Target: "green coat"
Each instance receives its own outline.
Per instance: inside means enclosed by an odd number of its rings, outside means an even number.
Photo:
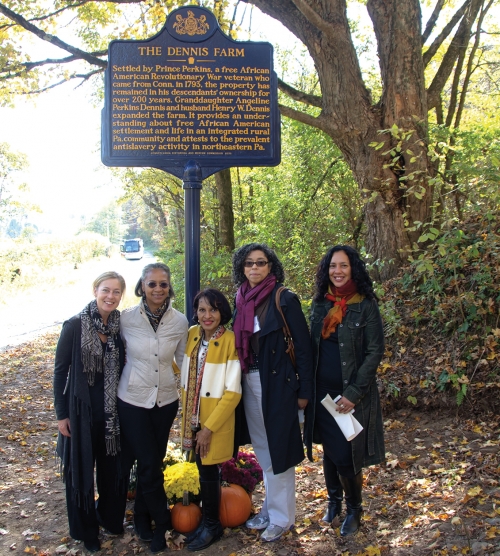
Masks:
[[[379,394],[376,382],[376,372],[384,353],[384,341],[383,328],[377,301],[365,299],[363,301],[349,305],[346,314],[338,328],[340,357],[342,366],[343,395],[356,405],[354,415],[363,427],[363,431],[351,441],[354,470],[357,474],[363,467],[380,463],[385,460],[385,454],[382,417]],[[314,372],[316,377],[319,356],[320,337],[324,318],[332,306],[332,302],[325,300],[313,303],[311,311],[311,337],[312,341]],[[304,440],[307,447],[308,456],[312,461],[312,443],[321,443],[314,426],[315,404],[322,402],[316,398],[316,387],[313,400],[306,408]]]

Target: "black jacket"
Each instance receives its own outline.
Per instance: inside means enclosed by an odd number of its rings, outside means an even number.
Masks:
[[[298,398],[312,400],[312,356],[308,326],[297,295],[288,290],[281,293],[280,305],[291,332],[295,347],[296,369],[292,365],[289,355],[285,351],[287,347],[282,329],[283,321],[277,309],[275,302],[276,291],[282,284],[277,284],[272,292],[265,321],[259,336],[259,372],[262,389],[262,409],[274,474],[279,474],[300,463],[305,457],[298,416]]]
[[[365,429],[351,441],[354,469],[357,474],[363,467],[380,463],[385,460],[385,454],[382,417],[379,394],[376,382],[376,372],[384,353],[384,341],[383,326],[376,300],[365,299],[361,302],[349,305],[346,314],[338,328],[339,348],[342,367],[343,395],[355,405],[355,417]],[[332,302],[325,300],[313,303],[311,311],[311,334],[315,375],[319,358],[320,340],[324,318],[332,306]],[[314,426],[315,404],[321,402],[314,395],[312,403],[308,404],[305,414],[305,424],[304,435],[309,458],[312,462],[312,443],[321,443],[321,439],[317,437]]]
[[[92,417],[91,410],[91,402],[87,376],[83,371],[83,366],[81,356],[81,322],[80,315],[76,315],[64,323],[58,343],[56,351],[54,373],[54,403],[57,419],[61,420],[70,417],[71,437],[62,436],[59,432],[57,444],[57,453],[60,458],[65,480],[70,480],[75,498],[79,506],[86,507],[93,503],[94,497],[93,486],[94,462],[92,457],[91,428]],[[120,373],[123,368],[125,357],[124,347],[120,335],[116,339],[120,357]],[[117,456],[117,474],[120,474],[120,460]]]

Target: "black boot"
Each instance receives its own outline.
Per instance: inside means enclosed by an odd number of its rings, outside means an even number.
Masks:
[[[361,519],[362,507],[362,487],[363,479],[362,470],[352,478],[340,476],[340,480],[345,493],[347,512],[346,517],[341,527],[341,536],[346,536],[355,533],[359,528]]]
[[[151,525],[152,519],[149,513],[147,504],[142,492],[140,481],[138,479],[137,483],[135,500],[134,505],[134,515],[133,520],[135,532],[142,541],[151,542],[154,534]]]
[[[166,540],[165,535],[168,529],[172,529],[170,509],[167,498],[163,490],[157,489],[156,491],[148,493],[142,492],[150,515],[155,522],[155,527],[150,547],[150,551],[153,553],[160,552],[166,548]]]
[[[203,528],[188,546],[188,551],[197,551],[206,549],[221,538],[223,534],[223,529],[219,519],[220,491],[220,481],[200,481],[203,517]]]
[[[343,492],[336,465],[326,456],[324,456],[323,463],[324,475],[328,498],[328,505],[325,514],[322,519],[323,522],[331,524],[335,517],[341,515]]]
[[[197,528],[196,528],[192,531],[186,534],[185,539],[185,541],[184,541],[186,545],[194,541],[195,539],[203,529],[204,527],[204,523],[203,518],[202,518]]]

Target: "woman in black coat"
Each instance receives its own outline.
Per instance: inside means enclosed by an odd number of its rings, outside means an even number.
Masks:
[[[306,409],[305,438],[309,456],[312,460],[312,443],[322,443],[324,452],[323,468],[328,495],[328,507],[323,521],[330,523],[340,514],[344,492],[347,509],[347,514],[341,528],[341,536],[353,534],[359,528],[362,509],[362,467],[383,462],[385,458],[382,417],[376,379],[377,369],[384,353],[384,339],[382,323],[372,282],[360,257],[353,247],[338,245],[328,250],[319,265],[316,276],[316,288],[311,311],[311,331],[315,373],[313,402]],[[334,418],[320,402],[328,395],[334,400],[338,397],[336,408],[340,414],[349,414],[354,408],[354,416],[364,429],[348,442]]]
[[[295,520],[295,466],[303,460],[304,454],[299,422],[299,410],[304,409],[311,398],[311,378],[312,362],[308,328],[298,297],[288,289],[281,293],[279,303],[292,335],[295,347],[296,369],[285,351],[287,347],[282,328],[284,323],[276,304],[276,293],[284,278],[283,268],[274,251],[264,244],[246,244],[233,254],[233,279],[238,288],[236,299],[236,314],[233,326],[238,354],[242,368],[243,400],[246,419],[253,447],[263,471],[266,497],[259,514],[247,521],[247,527],[255,529],[265,529],[261,537],[265,541],[275,541],[293,525]]]
[[[57,449],[61,462],[66,489],[66,497],[70,535],[75,539],[84,541],[85,548],[92,552],[100,551],[99,524],[113,534],[122,533],[128,483],[126,479],[121,480],[120,451],[120,431],[116,406],[118,381],[124,364],[124,350],[119,331],[119,313],[117,309],[125,289],[125,282],[122,276],[114,272],[105,272],[94,281],[93,288],[95,298],[81,312],[64,323],[56,351],[54,374],[54,401],[59,433]],[[94,503],[94,466],[96,474],[99,499]]]

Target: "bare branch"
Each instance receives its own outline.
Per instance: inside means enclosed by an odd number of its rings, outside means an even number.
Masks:
[[[306,3],[305,0],[292,0],[293,3],[306,19],[315,27],[320,31],[326,35],[329,39],[334,40],[337,38],[333,26],[320,17],[317,12]]]
[[[93,65],[96,65],[103,68],[107,68],[107,62],[100,59],[86,52],[72,46],[59,39],[58,37],[46,33],[41,29],[32,24],[24,18],[11,10],[4,5],[0,3],[0,13],[3,13],[7,17],[21,26],[41,39],[50,43],[84,60]]]
[[[466,0],[459,10],[455,13],[450,21],[443,29],[423,55],[424,69],[436,53],[439,48],[449,35],[458,22],[464,15],[465,11],[470,4],[472,0]]]
[[[440,66],[431,84],[428,89],[428,109],[434,108],[445,85],[452,72],[456,62],[461,52],[466,49],[470,39],[472,26],[484,1],[485,0],[471,0],[471,3],[462,19],[454,37],[444,56]]]
[[[426,27],[422,36],[422,45],[426,42],[433,30],[435,26],[444,5],[445,0],[438,0],[436,4],[432,14],[427,23]]]
[[[321,116],[314,116],[286,106],[281,104],[278,105],[280,111],[283,116],[288,117],[292,119],[297,121],[325,131],[325,126]]]
[[[306,104],[317,107],[322,108],[322,97],[320,96],[308,94],[298,90],[289,85],[278,78],[278,88],[289,97],[294,100]]]

